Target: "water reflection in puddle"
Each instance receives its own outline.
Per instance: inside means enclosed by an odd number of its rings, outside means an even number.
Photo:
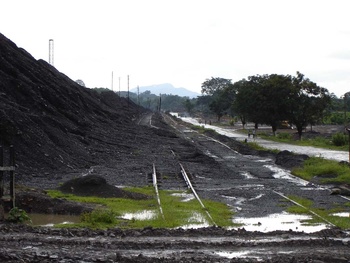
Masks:
[[[206,150],[205,153],[206,155],[215,159],[219,159],[219,157],[213,154],[208,150]]]
[[[182,200],[180,201],[187,202],[194,199],[195,198],[193,194],[192,193],[188,193],[185,192],[181,193],[173,193],[172,196],[174,196],[182,198]]]
[[[333,213],[332,216],[342,217],[346,217],[349,218],[350,217],[350,213],[348,212],[340,212],[338,213]]]
[[[222,158],[227,159],[236,159],[236,156],[225,156]]]
[[[246,178],[247,179],[254,179],[255,178],[251,173],[247,172],[241,172],[240,174]]]
[[[55,225],[56,224],[66,224],[79,223],[80,221],[80,216],[72,215],[67,215],[49,214],[45,214],[32,213],[28,214],[32,221],[32,225],[37,226],[46,226],[51,227]]]
[[[267,254],[271,254],[272,252],[265,249],[253,249],[251,248],[246,250],[230,251],[223,251],[215,252],[216,255],[226,258],[230,259],[237,258],[245,258],[256,259],[258,263],[259,261],[263,262],[262,256],[266,256]],[[278,254],[288,254],[295,253],[295,251],[286,249],[288,250],[283,251],[279,250]]]
[[[206,227],[209,227],[209,223],[207,221],[203,216],[201,213],[195,212],[194,212],[188,220],[188,224],[183,226],[181,226],[181,228],[186,229],[194,229]]]
[[[150,220],[156,218],[158,214],[156,211],[152,210],[144,210],[139,212],[133,213],[126,213],[121,216],[121,218],[129,220]]]
[[[260,159],[255,161],[256,162],[260,162],[264,163],[274,161],[271,159]]]
[[[249,257],[246,255],[250,254],[250,251],[242,251],[228,252],[221,251],[217,252],[214,252],[218,255],[222,257],[229,258],[229,259],[236,258],[245,258]]]
[[[302,223],[302,221],[307,220],[312,218],[306,215],[299,215],[291,214],[284,212],[277,214],[272,214],[266,217],[242,218],[235,218],[234,223],[242,224],[244,226],[234,228],[232,229],[236,229],[244,227],[245,230],[250,231],[255,231],[266,232],[278,230],[283,230],[287,231],[291,230],[296,231],[303,231],[307,233],[317,232],[328,227],[324,224],[307,225]]]
[[[286,170],[276,167],[272,165],[265,165],[263,166],[274,172],[273,177],[277,179],[284,179],[297,184],[305,186],[309,184],[309,182],[300,178],[296,177],[291,174]]]

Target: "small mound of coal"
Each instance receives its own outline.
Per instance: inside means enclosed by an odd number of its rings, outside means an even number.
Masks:
[[[295,154],[289,151],[285,151],[287,150],[283,151],[282,151],[277,154],[275,163],[284,167],[289,168],[301,167],[302,166],[304,161],[309,158],[309,156],[302,154]]]
[[[108,197],[121,198],[138,199],[138,200],[142,199],[146,199],[150,198],[149,196],[137,193],[134,193],[123,190],[116,187],[107,183],[106,179],[100,176],[91,174],[93,175],[89,175],[82,177],[73,179],[66,182],[61,186],[60,185],[59,190],[65,193],[70,193],[75,195],[84,196],[94,196],[108,198]]]

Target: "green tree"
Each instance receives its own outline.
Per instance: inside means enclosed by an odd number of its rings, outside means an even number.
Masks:
[[[210,104],[212,100],[212,96],[208,95],[201,95],[203,96],[199,96],[196,101],[196,108],[205,115],[209,115],[211,112],[209,108],[209,104]]]
[[[220,121],[220,118],[229,111],[230,105],[232,101],[230,101],[230,99],[226,97],[229,93],[230,87],[232,84],[230,79],[218,78],[213,78],[213,77],[210,79],[205,79],[207,80],[202,83],[202,94],[206,94],[210,96],[211,96],[208,106],[211,111],[216,114],[218,121]]]
[[[218,121],[220,121],[221,117],[225,115],[226,114],[230,114],[232,117],[232,104],[234,100],[235,96],[235,92],[233,84],[226,84],[226,86],[218,90],[213,93],[211,103],[210,101],[209,106],[210,110],[216,114]]]
[[[235,92],[235,99],[232,104],[231,106],[232,110],[231,111],[235,112],[239,117],[242,123],[242,124],[244,128],[247,121],[247,116],[249,111],[250,103],[249,98],[251,97],[250,93],[251,91],[249,88],[248,81],[245,79],[241,79],[243,80],[238,81],[233,84],[233,88]]]
[[[240,115],[241,120],[254,122],[257,129],[258,123],[262,123],[262,117],[264,113],[262,112],[263,106],[265,99],[263,95],[263,83],[265,76],[261,76],[257,75],[258,76],[252,76],[248,77],[248,81],[244,79],[238,82],[234,83],[234,86],[236,91],[236,95],[235,100],[233,103],[233,107],[236,113]]]
[[[193,109],[195,106],[195,104],[191,102],[191,100],[187,98],[183,103],[184,106],[186,110],[189,114],[191,114]]]
[[[248,77],[248,80],[242,80],[233,84],[236,91],[236,98],[233,105],[236,112],[245,119],[254,122],[257,128],[257,124],[267,124],[272,126],[273,133],[276,132],[278,125],[281,121],[289,121],[296,125],[300,139],[301,138],[302,130],[308,123],[312,125],[320,121],[324,115],[325,111],[330,106],[330,96],[327,90],[318,86],[314,83],[304,77],[301,73],[297,72],[297,76],[293,77],[288,75],[280,75],[276,74],[268,75],[258,75]]]
[[[201,92],[202,94],[213,95],[217,92],[223,90],[228,85],[232,84],[231,80],[230,79],[218,78],[220,77],[216,78],[211,77],[211,79],[207,79],[202,83],[201,88]]]
[[[261,100],[260,104],[260,110],[261,114],[259,114],[260,119],[259,122],[264,124],[271,125],[274,136],[275,135],[278,125],[283,121],[288,119],[288,112],[287,110],[290,106],[290,102],[289,98],[292,87],[292,79],[290,75],[284,76],[286,75],[271,74],[273,75],[263,76],[261,83],[263,84],[259,87],[262,89],[258,92]]]
[[[292,91],[289,97],[290,104],[289,109],[289,120],[296,126],[299,137],[301,140],[302,132],[303,128],[310,124],[314,124],[322,119],[325,109],[330,105],[331,101],[331,97],[327,89],[320,87],[315,83],[304,77],[304,75],[297,71],[297,76],[292,78],[292,85],[293,83]]]

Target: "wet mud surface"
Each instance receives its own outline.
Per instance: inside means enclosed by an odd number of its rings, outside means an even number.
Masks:
[[[8,225],[0,225],[1,237],[0,260],[6,262],[147,262],[346,262],[350,260],[349,243],[350,237],[346,232],[335,229],[330,226],[326,229],[313,233],[300,232],[296,229],[263,233],[246,231],[243,227],[229,230],[218,227],[208,227],[196,229],[158,229],[148,228],[137,230],[128,230],[114,229],[97,231],[85,229],[71,229],[33,228],[26,226]],[[236,212],[235,217],[253,217],[284,212],[286,201],[274,191],[288,195],[297,195],[312,199],[318,207],[331,208],[335,203],[342,205],[347,201],[337,196],[332,196],[328,189],[286,176],[283,167],[275,165],[276,156],[272,154],[243,151],[244,155],[236,152],[245,146],[226,138],[220,138],[229,148],[208,137],[189,129],[186,125],[176,123],[177,131],[165,124],[165,120],[174,126],[173,120],[150,114],[148,118],[152,117],[155,133],[164,135],[160,145],[163,150],[160,156],[152,161],[158,166],[162,174],[178,174],[178,160],[190,174],[193,183],[200,197],[226,203]],[[152,167],[148,160],[147,167],[135,165],[134,173],[120,173],[120,169],[129,169],[128,163],[123,167],[118,163],[109,162],[108,165],[100,165],[89,168],[89,173],[105,177],[110,184],[141,186],[148,184],[146,171],[151,172]],[[162,184],[162,189],[175,189],[180,186],[175,183]],[[74,173],[74,175],[85,174],[83,170]],[[265,228],[262,224],[261,231]]]
[[[349,239],[342,231],[332,230],[323,231],[312,234],[279,231],[267,233],[249,232],[242,230],[228,230],[217,227],[213,227],[194,230],[172,229],[157,229],[147,228],[139,230],[128,230],[112,229],[104,231],[97,231],[85,229],[70,229],[32,228],[24,226],[0,225],[1,243],[6,245],[0,248],[0,262],[349,262]]]

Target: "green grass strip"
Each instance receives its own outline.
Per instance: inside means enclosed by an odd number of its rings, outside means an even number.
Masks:
[[[173,194],[184,193],[180,191],[169,191],[159,190],[164,216],[164,220],[159,213],[158,205],[155,198],[144,200],[136,200],[121,198],[112,198],[84,197],[67,194],[54,190],[49,190],[48,193],[51,197],[58,198],[64,198],[68,200],[87,203],[92,203],[98,205],[94,215],[83,215],[82,222],[78,224],[68,225],[64,225],[64,227],[86,227],[102,229],[111,227],[132,228],[142,228],[146,227],[163,228],[173,228],[185,226],[189,224],[201,224],[200,220],[195,220],[198,215],[206,219],[206,213],[196,199],[184,202],[180,197]],[[232,220],[233,214],[231,209],[225,204],[208,200],[202,200],[205,206],[217,225],[222,227],[235,226]],[[148,211],[157,215],[151,219],[139,220],[133,218],[130,220],[122,219],[120,216],[126,213],[134,214]],[[154,198],[154,189],[151,187],[145,187],[143,188],[125,188],[125,190],[146,194]],[[115,218],[115,221],[111,220],[111,216]],[[97,214],[102,214],[101,218]]]
[[[292,195],[287,197],[294,201],[303,206],[295,205],[290,206],[287,210],[287,212],[297,214],[307,214],[312,216],[312,219],[303,221],[306,224],[311,224],[309,225],[323,223],[327,221],[336,226],[342,229],[350,229],[350,217],[341,217],[333,215],[333,214],[344,211],[344,208],[338,207],[333,208],[328,210],[314,207],[314,203],[310,200],[297,196],[292,196]],[[316,213],[319,216],[315,216]]]
[[[340,164],[339,162],[318,157],[310,157],[309,159],[305,160],[302,167],[293,169],[292,172],[293,175],[297,176],[309,181],[316,177],[320,177],[320,183],[350,183],[350,167],[344,164]]]

